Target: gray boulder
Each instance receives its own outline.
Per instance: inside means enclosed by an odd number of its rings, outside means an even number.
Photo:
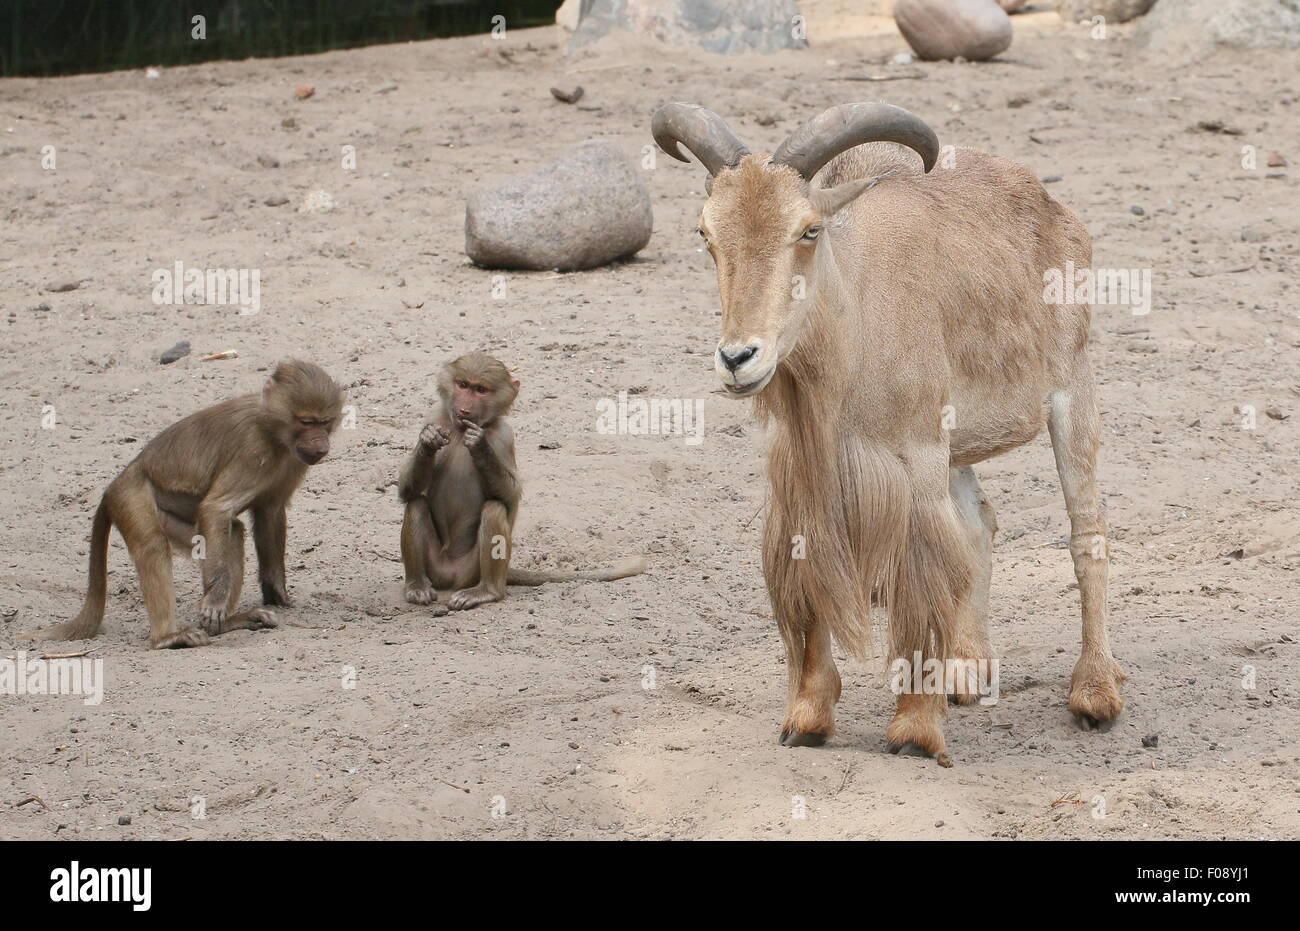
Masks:
[[[1135,38],[1136,45],[1165,55],[1172,60],[1189,60],[1203,58],[1221,47],[1247,49],[1300,47],[1300,0],[1165,0],[1156,5],[1139,26]]]
[[[619,31],[643,35],[673,45],[697,47],[710,52],[726,54],[753,52],[765,53],[807,47],[806,31],[795,0],[582,0],[578,24],[569,44],[571,48],[579,48]]]
[[[472,191],[467,202],[465,226],[466,253],[477,265],[498,268],[573,270],[591,268],[637,252],[649,242],[653,223],[649,189],[636,167],[615,143],[592,139],[567,149],[556,162],[533,172],[508,179],[504,183]]]
[[[1145,14],[1157,0],[1055,0],[1055,9],[1063,21],[1072,24],[1100,15],[1104,17],[1107,23],[1125,22]]]
[[[898,0],[894,9],[895,21],[904,38],[920,58],[927,60],[964,58],[973,61],[988,59],[1006,50],[1012,43],[1012,26],[1009,16],[995,0]]]

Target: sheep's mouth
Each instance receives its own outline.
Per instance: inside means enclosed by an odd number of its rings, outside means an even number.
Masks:
[[[724,387],[728,393],[735,397],[744,397],[752,395],[763,389],[771,379],[775,372],[775,366],[761,377],[752,381],[741,384],[731,383],[724,383]]]

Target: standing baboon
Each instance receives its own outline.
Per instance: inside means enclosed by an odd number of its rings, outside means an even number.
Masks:
[[[106,560],[111,526],[117,525],[135,564],[150,621],[150,643],[153,648],[201,646],[212,636],[234,630],[275,626],[274,613],[260,608],[236,613],[242,587],[244,564],[244,526],[237,516],[251,510],[264,605],[291,606],[285,581],[286,505],[309,469],[329,453],[329,436],[337,426],[343,402],[342,390],[318,365],[291,359],[279,364],[261,391],[204,409],[170,426],[152,440],[106,489],[93,520],[87,594],[82,610],[73,620],[30,635],[34,638],[73,640],[95,637],[102,623],[106,599]],[[199,611],[201,626],[176,626],[170,547],[201,550],[204,593]]]

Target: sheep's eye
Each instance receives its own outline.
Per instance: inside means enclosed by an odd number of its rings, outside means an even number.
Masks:
[[[801,239],[804,241],[811,241],[815,240],[823,227],[814,225],[807,228],[803,233]]]

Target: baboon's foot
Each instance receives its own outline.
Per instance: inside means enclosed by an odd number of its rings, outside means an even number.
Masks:
[[[502,600],[502,596],[480,585],[471,588],[463,589],[453,593],[448,599],[447,606],[453,610],[467,610],[486,603]]]
[[[264,605],[289,608],[294,606],[294,603],[285,590],[272,583],[265,582],[261,584]]]
[[[416,605],[427,605],[437,602],[437,594],[435,589],[430,585],[418,586],[420,585],[415,585],[406,587],[405,594],[406,602]]]
[[[1125,703],[1119,693],[1119,685],[1127,679],[1122,669],[1110,656],[1098,654],[1090,656],[1081,656],[1073,671],[1068,708],[1080,728],[1087,731],[1107,731],[1123,709]]]
[[[151,649],[175,649],[206,646],[210,643],[210,638],[207,632],[196,627],[187,627],[162,637],[156,641],[151,638]]]
[[[278,622],[274,612],[264,608],[258,608],[232,615],[221,626],[220,633],[226,633],[233,630],[242,629],[252,630],[269,629],[278,627]]]
[[[64,622],[59,624],[29,632],[20,635],[21,639],[32,641],[46,640],[63,641],[78,639],[82,639],[87,636],[74,631],[70,622]]]
[[[200,605],[199,618],[200,626],[210,635],[219,635],[228,616],[228,610],[223,600],[221,604],[208,604],[206,600]]]
[[[945,750],[945,743],[941,725],[942,696],[905,696],[900,696],[898,710],[885,731],[889,752],[896,754],[934,757],[941,766],[948,767],[953,765]],[[933,701],[936,697],[940,698],[940,702]]]

